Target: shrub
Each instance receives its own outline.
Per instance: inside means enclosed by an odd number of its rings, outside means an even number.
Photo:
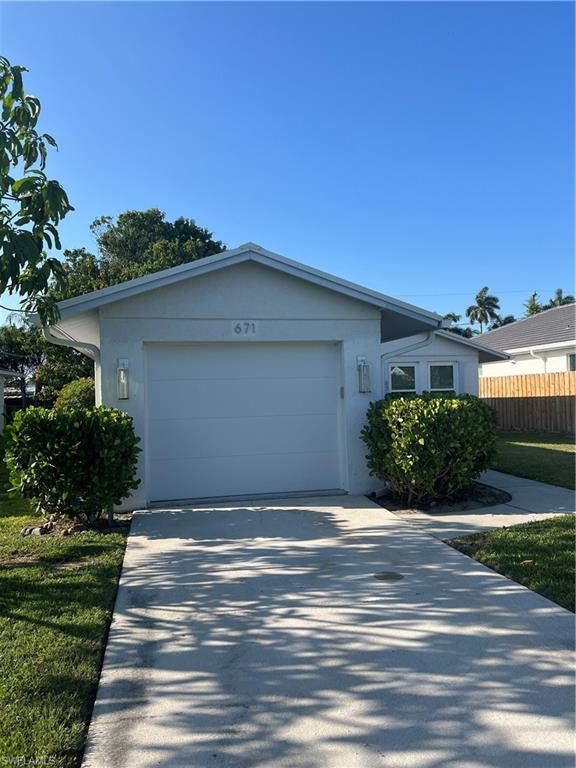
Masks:
[[[135,478],[139,439],[134,434],[132,420],[127,414],[110,407],[49,409],[33,407],[17,413],[12,423],[5,428],[6,444],[6,460],[10,473],[10,479],[25,497],[33,500],[39,512],[81,519],[91,524],[95,523],[103,513],[122,501],[140,483]]]
[[[449,396],[426,393],[420,396],[394,397],[370,404],[367,415],[368,423],[363,429],[361,435],[369,450],[367,460],[371,475],[386,481],[394,493],[406,504],[427,504],[433,501],[451,497],[464,489],[487,468],[495,451],[496,422],[493,410],[477,397],[469,395]]]
[[[55,407],[59,408],[68,407],[81,407],[90,408],[94,406],[95,402],[95,387],[94,380],[90,378],[82,378],[68,383],[62,387],[55,403]]]

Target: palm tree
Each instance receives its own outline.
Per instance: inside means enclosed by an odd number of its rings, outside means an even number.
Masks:
[[[508,315],[504,316],[498,315],[497,316],[490,325],[489,330],[493,330],[502,326],[507,325],[516,321],[515,315]]]
[[[466,310],[466,315],[471,323],[478,323],[480,327],[480,333],[483,333],[483,327],[491,321],[495,320],[498,315],[498,310],[500,309],[499,300],[497,297],[488,293],[488,286],[484,286],[478,293],[475,298],[476,303],[470,306]]]
[[[557,288],[554,295],[543,309],[547,309],[560,306],[569,304],[574,303],[575,297],[571,295],[564,295],[562,288]]]

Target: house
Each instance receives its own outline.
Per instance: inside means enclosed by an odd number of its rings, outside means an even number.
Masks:
[[[5,387],[6,382],[19,376],[17,373],[8,369],[4,369],[0,368],[0,433],[2,432],[6,421]]]
[[[480,375],[488,377],[546,373],[555,373],[576,370],[576,304],[569,304],[552,308],[485,333],[476,341],[484,346],[495,351],[506,352],[510,359],[486,362],[481,365]]]
[[[156,504],[175,500],[302,493],[367,492],[376,486],[366,470],[365,448],[359,437],[369,403],[390,391],[417,392],[427,389],[477,393],[478,363],[504,359],[505,355],[445,331],[438,315],[274,254],[252,243],[229,251],[64,301],[60,305],[60,320],[44,332],[53,343],[76,348],[94,359],[97,402],[123,409],[133,417],[136,433],[141,437],[140,486],[129,506]]]

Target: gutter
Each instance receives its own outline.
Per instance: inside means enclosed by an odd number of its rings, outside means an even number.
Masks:
[[[60,327],[56,325],[52,326],[44,326],[42,329],[43,337],[49,342],[59,346],[74,348],[92,359],[96,364],[100,364],[100,351],[97,346],[86,342],[81,342],[76,340]],[[52,328],[56,329],[61,332],[65,336],[55,336],[52,332]]]

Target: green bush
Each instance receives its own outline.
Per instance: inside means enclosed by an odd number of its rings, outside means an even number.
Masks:
[[[52,513],[81,520],[93,524],[107,511],[138,487],[139,481],[135,479],[139,438],[135,437],[131,416],[112,408],[69,408],[56,409],[32,408],[17,413],[11,424],[5,428],[6,460],[12,482],[25,497],[34,501],[38,510],[47,515]]]
[[[448,498],[464,490],[483,470],[487,469],[495,451],[496,435],[496,423],[494,411],[478,398],[470,395],[442,395],[427,393],[420,396],[392,397],[370,404],[367,415],[368,422],[360,434],[369,449],[367,460],[371,475],[386,481],[394,493],[406,504],[428,504],[434,501]]]
[[[94,380],[90,378],[82,378],[68,383],[62,387],[55,403],[55,407],[59,408],[68,407],[81,407],[90,408],[94,406],[95,402],[95,387]]]

